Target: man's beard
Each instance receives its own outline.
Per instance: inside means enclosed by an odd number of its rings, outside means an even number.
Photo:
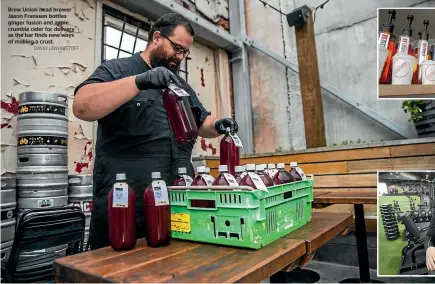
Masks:
[[[176,74],[178,74],[179,66],[180,66],[180,62],[175,56],[173,57],[167,57],[167,56],[163,48],[164,47],[158,47],[157,49],[153,51],[150,55],[150,63],[153,68],[156,67],[164,67]]]

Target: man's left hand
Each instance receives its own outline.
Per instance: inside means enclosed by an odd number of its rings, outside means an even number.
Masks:
[[[214,126],[216,130],[219,134],[224,134],[227,132],[227,128],[230,128],[230,132],[233,133],[237,133],[238,131],[238,125],[236,121],[230,118],[224,118],[216,121]]]

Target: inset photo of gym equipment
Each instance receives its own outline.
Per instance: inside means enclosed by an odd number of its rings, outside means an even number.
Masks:
[[[434,193],[435,183],[435,171],[379,171],[377,187],[378,195],[378,276],[402,276],[433,275],[434,271],[429,271],[426,261],[426,253],[429,247],[434,246],[430,241],[434,236],[430,235],[435,233],[435,220],[431,222],[435,206],[435,197]]]

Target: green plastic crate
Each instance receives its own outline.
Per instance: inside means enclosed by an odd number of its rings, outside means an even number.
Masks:
[[[311,220],[313,195],[313,179],[311,175],[308,180],[270,187],[267,192],[259,190],[253,190],[249,187],[227,187],[217,186],[191,189],[184,187],[169,186],[171,212],[172,234],[173,238],[186,240],[257,249],[266,245],[303,226]],[[209,208],[202,208],[198,206],[206,206]]]

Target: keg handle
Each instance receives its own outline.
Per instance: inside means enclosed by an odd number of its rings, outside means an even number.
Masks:
[[[65,103],[66,101],[67,103],[67,97],[64,95],[60,95],[57,97],[58,101]]]
[[[5,185],[7,184],[6,181],[2,180],[1,183],[1,187],[7,186]]]
[[[72,177],[74,178],[70,178],[69,181],[70,184],[77,184],[81,182],[82,180],[82,178],[80,177]]]
[[[21,163],[25,163],[29,161],[29,158],[27,157],[22,157],[24,158],[19,158],[19,162]]]

